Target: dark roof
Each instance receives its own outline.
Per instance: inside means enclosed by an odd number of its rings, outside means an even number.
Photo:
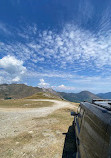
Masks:
[[[91,112],[106,124],[109,124],[111,127],[111,111],[101,106],[98,106],[98,105],[87,102],[81,102],[80,106],[81,104],[81,108],[82,106],[85,110],[86,108],[86,111],[90,111]]]
[[[93,98],[92,103],[98,106],[102,107],[111,111],[111,100],[105,99],[94,99]]]

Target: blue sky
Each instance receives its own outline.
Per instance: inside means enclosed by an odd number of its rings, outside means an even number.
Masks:
[[[7,83],[24,83],[28,85],[41,87],[52,88],[58,91],[73,92],[79,92],[83,90],[88,90],[95,93],[111,91],[111,0],[42,0],[29,0],[25,1],[21,0],[1,0],[0,3],[0,84]]]

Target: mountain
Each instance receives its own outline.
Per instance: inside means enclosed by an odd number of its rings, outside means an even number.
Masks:
[[[43,92],[50,93],[50,94],[61,98],[62,99],[63,99],[62,96],[51,88],[45,89],[47,88],[42,88]]]
[[[61,98],[58,93],[51,89],[47,89],[35,87],[28,86],[24,84],[4,84],[0,85],[0,99],[9,98],[16,98],[14,99],[25,98],[31,96],[35,99],[39,97],[40,99],[42,96],[42,99],[44,95],[45,98],[59,98],[59,99]]]
[[[93,99],[99,99],[103,97],[99,96],[98,96],[88,91],[83,91],[79,93],[69,93],[61,92],[57,92],[52,89],[49,88],[49,89],[35,87],[24,85],[26,84],[4,84],[0,85],[0,99],[5,99],[3,98],[8,99],[6,98],[10,99],[13,98],[15,99],[24,98],[37,99],[42,98],[47,99],[45,98],[58,99],[63,99],[63,98],[69,101],[76,102],[80,102],[86,100],[84,101],[89,101],[89,102]]]
[[[88,91],[83,91],[79,93],[69,93],[59,92],[59,93],[63,98],[72,102],[76,102],[87,101],[91,102],[93,98],[94,99],[99,99],[101,98],[92,93]]]
[[[42,89],[41,88],[28,86],[24,84],[3,84],[1,85],[0,86],[0,98],[6,98],[4,97],[8,98],[6,97],[17,98],[22,98],[33,95],[34,94],[38,92],[42,92]]]
[[[97,96],[103,99],[111,99],[111,92],[107,92],[109,93],[101,93],[97,94]]]

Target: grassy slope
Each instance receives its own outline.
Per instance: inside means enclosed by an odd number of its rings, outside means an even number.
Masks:
[[[61,100],[60,97],[57,96],[48,92],[39,92],[31,96],[27,97],[23,99],[5,100],[0,100],[0,107],[10,108],[9,107],[15,108],[13,107],[20,108],[32,108],[41,107],[45,107],[52,106],[53,104],[52,102],[46,101],[33,101],[29,99],[52,99]]]
[[[61,100],[60,97],[48,92],[39,92],[31,96],[25,98],[28,99],[57,99]]]
[[[37,87],[33,87],[22,84],[4,84],[0,85],[0,98],[2,99],[11,97],[13,99],[18,99],[31,96],[33,95],[33,97],[34,97],[36,93],[40,93],[40,92],[50,96],[52,98],[60,98],[59,94],[55,91],[51,89],[44,89]]]
[[[33,108],[46,107],[51,106],[54,104],[52,102],[44,101],[34,101],[23,99],[17,99],[15,100],[0,100],[0,108]]]

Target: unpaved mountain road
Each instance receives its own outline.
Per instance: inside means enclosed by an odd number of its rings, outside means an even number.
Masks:
[[[47,102],[45,101],[53,102],[53,106],[49,107],[35,108],[0,108],[0,138],[4,138],[12,136],[15,136],[21,133],[21,132],[30,131],[32,127],[34,124],[33,118],[47,117],[45,116],[47,116],[56,110],[63,108],[74,108],[74,106],[75,105],[69,102],[56,100],[46,99],[31,99],[31,100],[36,102],[37,101],[42,101]],[[75,106],[76,110],[77,108],[77,106]]]

